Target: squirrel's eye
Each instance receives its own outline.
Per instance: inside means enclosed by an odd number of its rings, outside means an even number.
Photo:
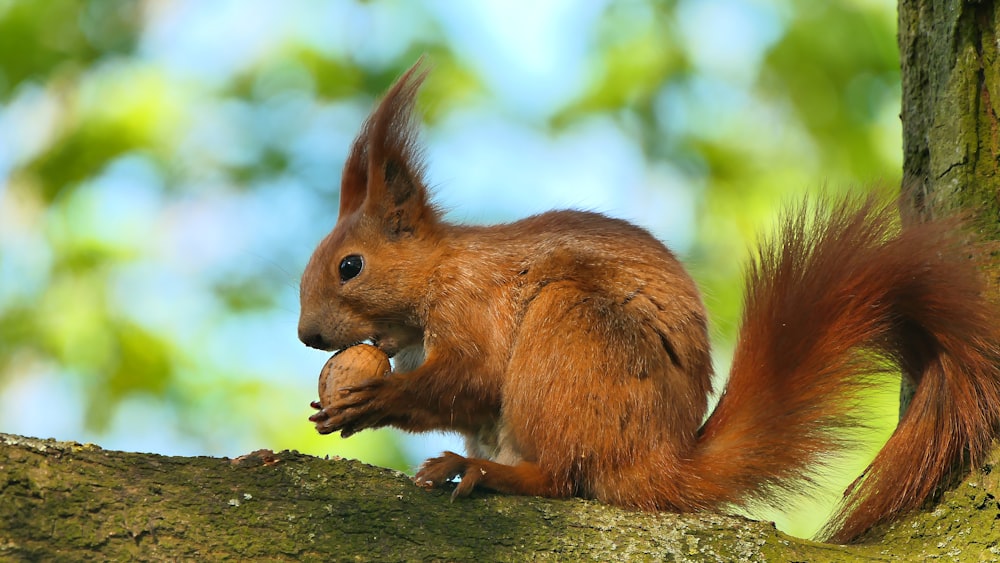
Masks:
[[[362,256],[358,255],[349,255],[342,260],[339,266],[339,274],[342,283],[346,282],[360,274],[363,268],[364,262]]]

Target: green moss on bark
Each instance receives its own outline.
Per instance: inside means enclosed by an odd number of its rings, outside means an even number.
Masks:
[[[923,514],[889,528],[889,540],[848,547],[818,544],[780,534],[771,524],[720,515],[683,515],[636,513],[578,499],[562,501],[483,494],[451,503],[448,491],[426,491],[415,487],[404,474],[349,461],[326,460],[291,452],[257,452],[235,460],[199,457],[189,458],[107,451],[91,446],[0,435],[0,560],[169,559],[355,560],[360,561],[434,560],[522,561],[526,560],[815,561],[916,560],[958,552],[972,560],[995,557],[997,545],[986,539],[1000,535],[985,525],[997,521],[997,481],[984,471],[976,485],[963,485],[940,506],[945,515]],[[972,522],[976,535],[962,532],[960,522]]]
[[[910,190],[912,207],[917,211],[909,219],[950,213],[958,209],[972,215],[985,239],[1000,240],[1000,118],[1000,66],[997,59],[997,30],[1000,23],[1000,10],[995,3],[960,0],[901,0],[899,4],[899,43],[901,52],[903,97],[902,106],[904,161],[904,189]]]

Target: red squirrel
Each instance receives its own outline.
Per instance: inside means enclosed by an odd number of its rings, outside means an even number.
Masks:
[[[954,470],[983,459],[1000,420],[1000,317],[989,300],[969,244],[952,221],[931,221],[901,228],[894,207],[869,196],[804,207],[786,217],[779,241],[762,249],[748,268],[744,313],[729,379],[714,411],[706,418],[713,374],[705,309],[695,283],[669,249],[643,229],[624,221],[584,211],[552,211],[507,224],[475,227],[448,223],[429,199],[411,108],[426,73],[416,64],[396,82],[364,124],[351,149],[342,174],[338,223],[313,253],[302,278],[299,338],[310,347],[334,351],[367,340],[395,359],[396,372],[340,389],[341,400],[312,415],[325,431],[348,436],[363,429],[390,426],[413,432],[452,430],[466,437],[467,455],[449,452],[425,462],[413,478],[421,486],[439,486],[459,476],[456,497],[480,487],[509,494],[590,498],[629,508],[683,512],[713,510],[760,501],[780,502],[782,494],[807,487],[815,469],[850,442],[850,431],[864,422],[856,407],[875,376],[893,369],[916,383],[915,396],[893,436],[849,491],[822,538],[842,543],[927,501]]]

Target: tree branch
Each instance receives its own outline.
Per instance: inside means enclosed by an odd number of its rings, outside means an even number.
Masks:
[[[321,459],[293,452],[259,451],[239,458],[179,457],[109,451],[93,446],[0,434],[0,556],[33,560],[99,558],[177,559],[258,558],[271,560],[330,559],[379,560],[509,560],[542,559],[578,560],[663,559],[682,561],[722,561],[797,560],[821,561],[897,559],[901,552],[927,557],[961,554],[974,560],[1000,556],[996,538],[1000,537],[997,475],[985,468],[948,495],[939,507],[890,528],[883,542],[849,547],[818,544],[779,533],[772,525],[729,516],[636,513],[580,499],[562,501],[483,494],[451,503],[448,492],[419,490],[404,474],[351,461]]]

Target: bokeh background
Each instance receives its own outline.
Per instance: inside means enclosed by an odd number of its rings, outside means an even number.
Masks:
[[[655,233],[683,257],[706,293],[720,373],[727,369],[740,308],[742,266],[758,231],[768,231],[781,205],[806,193],[898,184],[901,164],[895,3],[889,0],[704,0],[396,1],[0,0],[0,432],[98,443],[105,448],[187,455],[235,456],[261,447],[346,456],[411,472],[424,456],[461,445],[445,435],[407,437],[392,431],[365,432],[348,440],[317,436],[306,419],[325,353],[307,349],[296,340],[297,280],[314,246],[335,223],[340,169],[354,134],[379,94],[423,53],[434,69],[421,96],[429,182],[453,221],[501,222],[559,206],[593,209],[632,220]],[[792,533],[811,534],[843,487],[872,456],[871,448],[844,462],[826,494],[784,513],[761,512]],[[896,415],[891,392],[883,398],[885,416],[873,422],[883,437]]]

